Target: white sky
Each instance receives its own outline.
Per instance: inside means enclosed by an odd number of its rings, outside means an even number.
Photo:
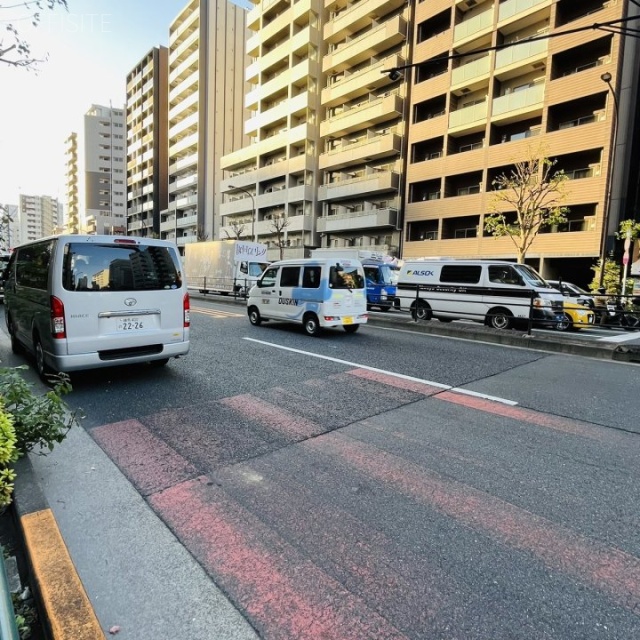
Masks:
[[[35,57],[41,58],[48,54],[48,60],[39,65],[38,73],[0,63],[0,203],[17,204],[19,193],[54,196],[64,202],[64,141],[71,131],[81,132],[84,113],[94,104],[124,106],[126,74],[153,46],[167,45],[169,26],[188,0],[68,0],[69,9],[42,10],[39,27],[32,28],[28,17],[30,13],[18,0],[0,2],[0,41],[5,38],[4,29],[10,21],[29,42]],[[249,0],[235,0],[236,4],[250,6]]]

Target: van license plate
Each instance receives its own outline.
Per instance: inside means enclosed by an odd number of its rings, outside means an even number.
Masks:
[[[145,328],[142,319],[134,318],[122,318],[117,320],[117,331],[130,331],[141,330]]]
[[[348,316],[344,317],[343,318],[343,324],[353,324],[353,318]]]

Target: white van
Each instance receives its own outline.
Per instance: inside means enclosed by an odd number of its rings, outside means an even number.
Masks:
[[[24,348],[35,355],[37,369],[42,377],[48,372],[66,372],[150,361],[157,365],[166,364],[170,358],[187,354],[189,350],[190,304],[178,251],[174,243],[145,238],[87,235],[59,235],[24,244],[14,249],[6,272],[5,289],[5,316],[13,351],[18,352]]]
[[[286,260],[272,263],[264,272],[256,284],[251,288],[247,302],[249,320],[254,325],[258,325],[264,320],[277,320],[302,324],[306,333],[311,336],[317,336],[322,328],[342,326],[347,333],[357,332],[360,324],[366,323],[368,319],[364,269],[359,261],[350,259],[312,259]]]
[[[444,322],[456,319],[470,319],[500,329],[509,329],[518,321],[528,321],[531,309],[534,324],[555,328],[563,318],[563,297],[557,290],[552,288],[529,266],[505,261],[444,259],[425,259],[405,262],[400,272],[396,299],[401,310],[410,311],[418,320],[436,318]]]

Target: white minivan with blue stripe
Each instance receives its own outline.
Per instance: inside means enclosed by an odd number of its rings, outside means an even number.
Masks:
[[[256,326],[267,320],[275,320],[301,324],[307,335],[317,336],[323,328],[341,327],[348,333],[355,333],[361,324],[366,323],[368,319],[364,269],[359,261],[348,259],[312,259],[286,260],[272,263],[264,272],[256,284],[250,290],[247,302],[249,321]]]

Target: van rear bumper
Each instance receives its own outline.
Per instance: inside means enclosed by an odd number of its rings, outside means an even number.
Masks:
[[[59,355],[48,353],[46,356],[47,364],[57,371],[68,372],[122,365],[141,363],[186,355],[189,351],[190,345],[189,341],[160,345],[155,349],[151,347],[144,351],[137,353],[125,350],[97,352],[73,355]]]

